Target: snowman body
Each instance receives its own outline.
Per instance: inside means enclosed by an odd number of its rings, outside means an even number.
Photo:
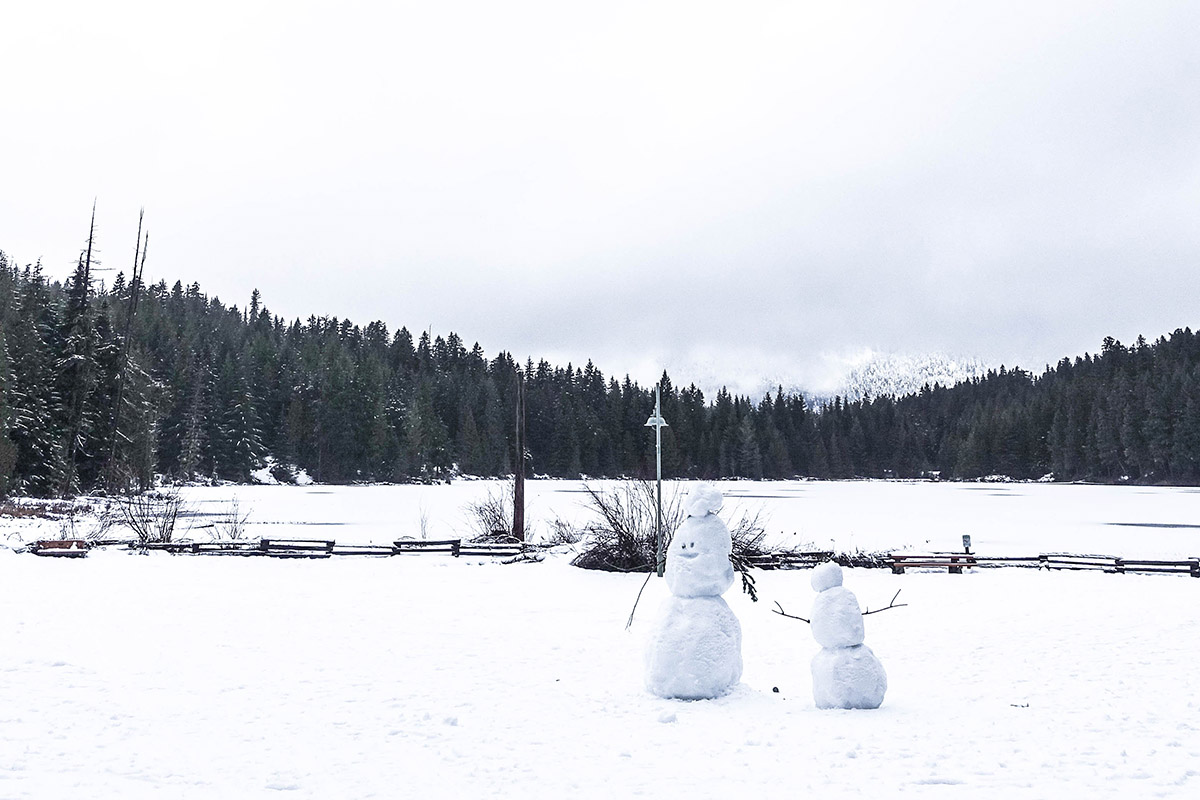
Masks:
[[[740,623],[722,596],[734,581],[734,571],[729,559],[732,544],[729,530],[716,514],[724,500],[719,492],[702,485],[692,491],[685,506],[689,516],[675,533],[667,553],[665,577],[672,596],[665,601],[648,638],[645,653],[645,684],[650,692],[661,697],[690,700],[715,698],[728,693],[739,681],[742,671]]]
[[[872,709],[881,706],[887,687],[886,675],[880,661],[864,643],[865,636],[862,614],[854,594],[842,586],[842,572],[839,565],[830,561],[815,569],[812,578],[812,586],[818,593],[810,617],[813,636],[823,649],[812,660],[813,694],[817,708]]]

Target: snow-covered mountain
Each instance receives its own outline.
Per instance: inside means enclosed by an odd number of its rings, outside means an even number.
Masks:
[[[953,356],[942,353],[912,354],[888,353],[866,349],[847,354],[820,354],[800,360],[784,356],[773,360],[747,361],[740,370],[730,371],[724,363],[680,359],[670,364],[669,370],[679,389],[693,382],[702,389],[707,400],[712,401],[722,386],[732,393],[749,397],[755,402],[781,388],[786,394],[802,394],[813,404],[831,400],[836,396],[856,401],[864,396],[901,395],[918,391],[927,383],[947,386],[985,374],[990,365],[975,357]],[[646,382],[653,384],[656,374]]]
[[[935,353],[927,354],[903,354],[871,353],[868,359],[852,367],[846,374],[837,390],[820,394],[830,397],[837,395],[850,400],[887,395],[898,396],[919,391],[923,386],[937,384],[948,386],[984,375],[989,366],[979,359]]]

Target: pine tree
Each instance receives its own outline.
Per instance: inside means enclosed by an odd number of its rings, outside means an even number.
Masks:
[[[192,370],[191,378],[180,408],[182,415],[179,419],[180,442],[178,462],[175,474],[185,480],[192,480],[199,474],[205,472],[204,465],[212,461],[207,449],[207,433],[204,421],[208,413],[207,391],[210,381],[206,379],[207,370],[202,363],[196,363]]]
[[[16,464],[17,454],[17,447],[9,437],[11,418],[11,401],[10,396],[12,381],[12,374],[8,356],[6,338],[2,315],[0,315],[0,498],[6,497]],[[6,265],[0,262],[0,268],[7,272]],[[0,250],[0,260],[4,255]]]
[[[91,305],[91,262],[92,238],[89,234],[87,253],[80,256],[76,270],[67,286],[61,336],[64,346],[57,367],[59,397],[63,399],[65,415],[66,452],[65,469],[59,491],[63,495],[73,494],[80,489],[79,474],[81,464],[103,455],[95,449],[92,437],[99,420],[91,400],[97,385],[95,321]]]
[[[220,412],[217,471],[221,477],[242,482],[249,482],[250,473],[261,466],[265,449],[262,443],[262,433],[245,377],[232,357],[227,357],[219,382],[222,392],[223,407]]]
[[[761,480],[763,476],[762,456],[751,416],[748,412],[737,427],[737,475],[755,480]]]
[[[117,451],[118,459],[114,466],[116,478],[120,486],[131,485],[142,491],[152,488],[158,465],[158,445],[160,440],[162,396],[163,386],[151,376],[143,366],[139,353],[130,353],[126,359],[122,418],[128,426],[129,433],[120,432],[121,444]]]
[[[448,451],[449,438],[445,427],[434,411],[431,384],[423,380],[418,387],[415,396],[408,405],[405,422],[408,462],[416,474],[427,480],[435,478],[443,474],[449,466]]]
[[[62,404],[54,378],[54,356],[49,342],[54,333],[49,298],[39,263],[32,269],[26,267],[21,280],[20,303],[8,342],[12,377],[10,396],[11,408],[11,426],[9,437],[16,446],[17,452],[14,474],[18,490],[34,496],[50,496],[60,489],[65,473],[65,449],[61,435]]]
[[[119,384],[121,367],[121,346],[111,327],[111,316],[106,298],[102,298],[95,319],[92,367],[93,371],[93,388],[86,401],[84,417],[88,421],[90,433],[87,450],[80,453],[76,460],[77,482],[84,491],[106,487],[108,470],[113,453],[124,454],[121,444],[128,435],[118,427],[117,403],[124,403]]]

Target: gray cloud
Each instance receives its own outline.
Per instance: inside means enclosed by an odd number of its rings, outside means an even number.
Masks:
[[[1194,3],[1014,3],[980,9],[956,3],[614,3],[583,10],[563,3],[213,3],[187,17],[151,3],[36,3],[13,13],[13,65],[0,141],[6,160],[0,203],[0,246],[23,263],[42,256],[52,274],[65,277],[79,247],[92,197],[97,195],[107,266],[130,260],[137,206],[147,205],[154,276],[199,281],[208,291],[240,305],[257,286],[271,309],[288,317],[323,313],[459,334],[487,348],[598,366],[649,382],[666,366],[677,380],[754,389],[765,379],[791,386],[817,384],[862,350],[954,352],[1032,368],[1092,348],[1108,333],[1126,340],[1194,323],[1200,241],[1200,59],[1193,41],[1200,14]]]

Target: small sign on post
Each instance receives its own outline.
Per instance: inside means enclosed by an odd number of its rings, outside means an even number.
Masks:
[[[971,535],[963,535],[962,537],[964,552],[969,553],[971,552]]]

